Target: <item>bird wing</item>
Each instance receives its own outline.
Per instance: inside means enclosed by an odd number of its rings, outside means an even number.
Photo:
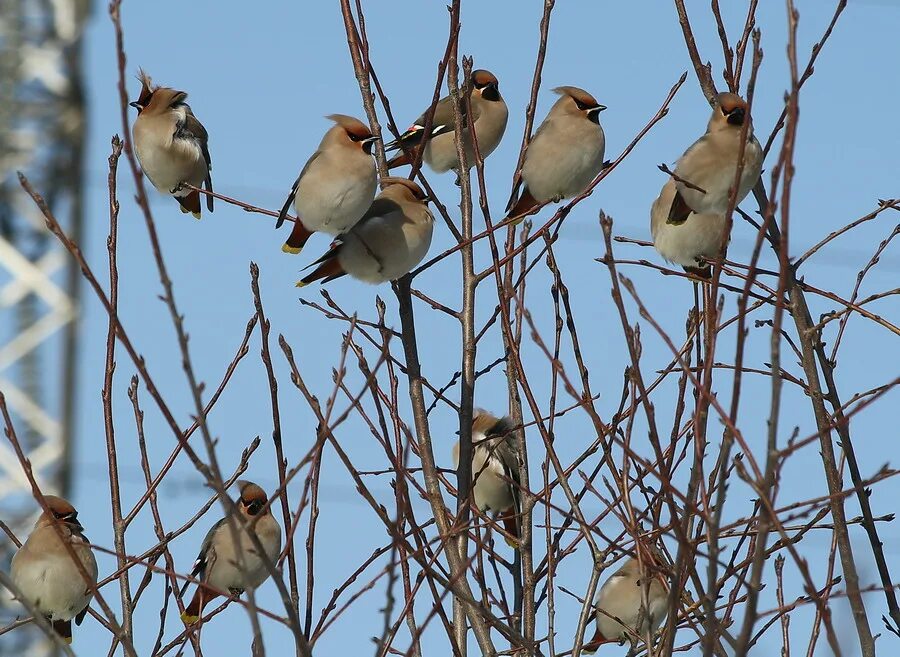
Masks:
[[[496,454],[499,458],[503,468],[503,475],[508,478],[512,496],[515,501],[516,513],[520,512],[520,476],[517,452],[513,436],[509,435],[497,444]]]
[[[295,199],[297,191],[300,181],[306,173],[312,164],[319,156],[322,152],[317,150],[309,159],[304,166],[293,184],[290,192],[279,214],[276,224],[276,229],[280,227],[284,222],[289,208]]]
[[[509,214],[519,199],[519,192],[522,182],[521,169],[515,173],[510,197],[506,207],[506,212]],[[545,119],[534,133],[526,146],[526,159],[527,157],[527,148],[545,132],[550,123],[550,119]],[[524,158],[523,165],[524,167]]]
[[[198,556],[193,565],[189,577],[203,581],[207,580],[207,574],[214,564],[216,560],[216,554],[213,542],[214,535],[225,525],[226,518],[222,518],[211,527],[203,541]],[[186,581],[181,591],[181,595],[183,595],[189,583]]]
[[[455,131],[454,104],[451,96],[446,96],[438,101],[435,107],[430,138]],[[408,148],[415,147],[423,140],[425,124],[428,110],[418,117],[412,126],[405,131],[397,140],[392,141],[385,145],[386,150],[398,150],[401,143]],[[468,128],[467,106],[463,103],[462,110],[463,128]],[[480,113],[477,107],[473,107],[473,116],[476,121]]]
[[[363,216],[357,223],[354,228],[363,226],[367,222],[384,217],[395,212],[402,211],[398,204],[393,200],[386,198],[376,198],[373,202]]]
[[[683,225],[693,211],[684,199],[680,192],[676,189],[674,197],[668,213],[667,218],[665,223],[673,225]]]
[[[73,539],[82,542],[89,547],[90,541],[82,531],[71,528],[72,530]],[[89,604],[86,604],[84,608],[76,615],[75,620],[76,625],[80,626],[88,610]]]
[[[205,186],[208,191],[213,192],[211,176],[212,163],[208,147],[208,134],[205,128],[193,114],[188,106],[184,121],[179,123],[176,127],[175,138],[188,139],[194,141],[199,147],[206,163],[206,171]],[[213,202],[214,198],[210,195],[207,195],[207,205],[209,211],[213,211]]]

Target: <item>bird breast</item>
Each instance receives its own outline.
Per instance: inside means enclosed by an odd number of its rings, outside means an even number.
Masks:
[[[197,186],[201,185],[206,178],[207,168],[200,146],[194,140],[174,138],[175,122],[165,117],[140,117],[134,127],[135,150],[143,170],[155,187],[160,191],[167,194],[184,182]],[[179,196],[187,195],[191,190],[184,190]]]
[[[522,172],[522,177],[531,194],[540,204],[558,198],[570,198],[582,193],[601,169],[605,152],[605,138],[602,127],[589,121],[567,121],[564,126],[561,121],[554,120],[538,133],[529,146]]]
[[[691,213],[685,223],[677,225],[667,223],[668,214],[675,195],[675,182],[671,178],[663,188],[659,196],[654,202],[651,211],[651,232],[656,250],[668,261],[684,267],[697,267],[697,257],[716,258],[719,253],[726,224],[724,214],[701,214]]]
[[[480,101],[478,105],[479,113],[474,125],[480,155],[484,160],[497,148],[504,134],[508,118],[508,108],[504,102]],[[440,135],[428,141],[423,158],[426,164],[437,173],[443,173],[451,169],[458,170],[459,163],[454,130]],[[466,154],[466,162],[469,168],[474,167],[477,162],[473,144],[468,132],[468,128],[464,128],[463,142]]]
[[[346,273],[359,280],[374,284],[378,284],[399,278],[407,273],[420,262],[428,252],[433,234],[433,220],[420,223],[402,219],[397,211],[384,217],[368,217],[363,224],[345,235],[343,244],[338,255],[339,262]]]
[[[15,583],[26,598],[52,620],[70,620],[88,605],[91,598],[88,586],[79,570],[73,565],[69,556],[54,550],[38,554],[24,547],[14,556],[12,570]],[[96,562],[88,547],[74,546],[87,572],[96,582],[97,570]]]
[[[220,590],[227,591],[231,589],[256,589],[268,576],[268,571],[253,542],[244,528],[238,528],[240,551],[235,548],[235,544],[231,537],[231,528],[224,524],[219,531],[224,532],[222,540],[217,544],[215,562],[207,580],[210,585]],[[272,516],[261,517],[254,530],[269,560],[274,562],[280,552],[281,538],[281,529]]]
[[[510,484],[506,477],[500,456],[492,453],[488,443],[474,447],[472,474],[475,504],[482,510],[505,511],[514,505],[514,500]]]
[[[602,635],[609,640],[623,640],[630,637],[629,630],[644,635],[648,631],[655,631],[665,617],[666,597],[657,581],[653,580],[647,593],[649,600],[649,609],[644,608],[644,594],[642,586],[633,575],[618,575],[611,578],[603,586],[599,596],[597,616],[597,625]]]
[[[337,235],[350,229],[357,223],[371,204],[376,190],[376,176],[372,157],[361,151],[339,167],[328,153],[323,153],[299,182],[294,206],[304,226],[311,231],[320,231],[332,235]]]
[[[691,147],[679,161],[675,171],[676,175],[702,189],[705,193],[689,187],[681,182],[677,183],[680,192],[685,201],[695,212],[726,214],[736,173],[740,148],[739,131],[721,131],[703,137]],[[755,137],[748,141],[744,150],[744,164],[735,204],[741,203],[759,177],[761,169],[761,148]]]

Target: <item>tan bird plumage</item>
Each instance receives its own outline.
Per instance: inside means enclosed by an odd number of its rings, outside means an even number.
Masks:
[[[424,139],[426,144],[422,160],[435,172],[442,173],[452,169],[458,172],[459,164],[455,135],[455,126],[453,100],[449,95],[439,100],[435,107],[430,138],[426,139],[424,133],[427,110],[396,140],[385,145],[386,150],[400,149],[401,145],[407,150],[398,154],[388,162],[388,167],[393,168],[411,163],[416,151]],[[481,69],[472,71],[469,85],[471,89],[470,103],[476,137],[480,154],[485,159],[496,149],[503,137],[508,119],[508,108],[499,91],[499,81],[490,71]],[[476,165],[474,149],[468,130],[468,117],[464,117],[465,126],[464,141],[467,166],[471,168]]]
[[[628,558],[620,568],[604,582],[596,598],[596,632],[593,638],[583,645],[583,653],[593,653],[604,643],[627,641],[633,645],[639,641],[632,635],[637,634],[641,639],[658,628],[667,614],[667,592],[659,572],[660,563],[655,565],[650,562],[662,558],[654,554],[642,555],[644,569],[642,573],[637,557]]]
[[[299,221],[294,222],[291,234],[282,248],[287,253],[298,254],[314,231],[337,235],[350,229],[363,215],[372,202],[376,189],[376,168],[371,153],[372,144],[376,139],[366,125],[354,117],[338,114],[327,116],[336,124],[325,133],[316,151],[308,160],[293,185],[276,223],[276,229],[282,225],[292,202],[296,210]]]
[[[675,167],[676,190],[667,219],[668,223],[677,225],[686,221],[690,213],[723,215],[727,212],[732,188],[737,172],[743,125],[747,123],[747,139],[743,154],[743,166],[735,200],[735,206],[743,200],[758,180],[761,172],[763,155],[762,148],[753,134],[752,122],[747,104],[740,96],[732,93],[721,93],[716,97],[706,133],[684,152]],[[700,189],[691,188],[685,181]]]
[[[238,544],[233,539],[233,533],[226,517],[219,520],[208,532],[202,544],[200,552],[191,572],[191,577],[200,580],[192,599],[180,617],[185,624],[195,624],[202,616],[204,607],[212,600],[225,593],[241,593],[247,589],[255,589],[269,577],[269,571],[250,536],[250,532],[255,534],[263,548],[267,559],[274,564],[279,554],[281,546],[281,528],[272,514],[265,491],[257,485],[248,481],[239,481],[240,497],[237,503],[237,514],[234,519],[238,533]],[[181,592],[183,596],[187,587],[186,583]]]
[[[507,218],[521,218],[548,202],[571,198],[583,192],[603,168],[605,149],[605,134],[599,122],[599,113],[606,109],[591,94],[577,87],[563,86],[552,90],[560,95],[527,147],[520,179],[516,181],[507,209]],[[525,183],[520,195],[516,195],[519,183]]]
[[[395,280],[406,274],[424,258],[430,246],[433,233],[434,219],[427,207],[427,197],[417,184],[404,178],[389,177],[381,181],[384,188],[357,224],[334,242],[328,252],[310,266],[318,265],[315,270],[296,284],[299,288],[318,280],[326,282],[348,274],[355,279],[374,284]]]
[[[48,509],[40,515],[31,534],[14,556],[11,565],[11,578],[24,597],[50,621],[54,629],[64,642],[72,643],[71,622],[73,618],[79,626],[85,615],[97,581],[97,563],[77,517],[77,512],[69,502],[61,498],[48,495],[44,498]],[[63,541],[69,542],[91,581],[89,585]]]
[[[501,517],[505,531],[513,538],[504,537],[510,546],[518,548],[516,540],[520,537],[519,527],[520,509],[519,466],[512,421],[509,417],[497,418],[483,410],[476,410],[473,417],[472,440],[472,491],[475,504],[480,510],[496,512]],[[455,442],[452,452],[454,467],[459,468],[459,442]]]
[[[688,272],[704,278],[709,276],[709,266],[701,263],[701,259],[710,260],[718,258],[723,241],[726,221],[725,215],[710,213],[704,214],[690,213],[684,222],[677,224],[668,222],[669,211],[676,193],[675,180],[670,178],[663,187],[659,195],[652,205],[650,215],[650,226],[654,247],[667,261],[680,265]]]
[[[211,168],[207,131],[195,116],[186,101],[187,93],[166,87],[154,86],[150,78],[142,70],[139,75],[142,85],[139,99],[129,104],[137,109],[138,115],[133,126],[134,149],[144,173],[158,191],[176,198],[183,212],[191,212],[196,219],[201,219],[200,192],[182,187],[185,183],[198,187],[205,186],[207,191],[212,191]],[[207,194],[207,205],[209,212],[213,211],[213,197]]]

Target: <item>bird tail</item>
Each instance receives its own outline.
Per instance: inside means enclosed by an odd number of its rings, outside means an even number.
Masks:
[[[502,514],[502,520],[504,529],[512,538],[508,537],[504,537],[507,544],[514,549],[518,549],[518,540],[520,536],[518,524],[518,518],[514,506]]]
[[[701,267],[693,267],[687,266],[682,268],[689,274],[691,274],[703,280],[709,280],[713,274],[709,265],[705,265]]]
[[[282,247],[283,252],[291,254],[299,254],[302,250],[308,240],[313,233],[307,229],[299,218],[294,222],[292,230],[290,235]]]
[[[389,160],[387,164],[388,169],[392,169],[398,167],[412,164],[411,153],[404,152],[400,152]]]
[[[320,280],[325,283],[345,275],[346,273],[332,249],[332,250],[321,259],[313,264],[319,265],[315,270],[301,280],[297,282],[296,287],[304,287],[315,281]]]
[[[519,224],[527,214],[529,214],[541,205],[531,194],[527,187],[525,187],[515,203],[509,204],[512,206],[507,215],[507,219],[515,219],[513,225]]]
[[[72,642],[72,631],[71,620],[59,620],[51,622],[54,630],[64,642],[69,646]]]
[[[200,193],[196,190],[192,190],[188,195],[175,197],[181,207],[182,212],[186,213],[190,212],[197,220],[201,219],[201,204]]]
[[[596,630],[594,635],[591,640],[583,644],[582,650],[582,654],[594,654],[602,644],[613,642],[605,637],[601,634],[599,627]]]
[[[398,150],[403,146],[410,149],[416,146],[421,142],[424,131],[424,126],[413,125],[400,135],[400,137],[385,144],[385,150],[388,151]]]
[[[209,601],[217,597],[217,594],[210,590],[206,589],[202,586],[198,586],[191,601],[184,611],[181,615],[181,620],[187,625],[191,625],[197,623],[202,615],[203,609]]]

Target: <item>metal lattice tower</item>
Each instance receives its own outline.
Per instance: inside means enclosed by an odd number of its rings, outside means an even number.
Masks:
[[[44,492],[67,494],[69,488],[72,426],[74,421],[79,273],[55,238],[46,231],[43,217],[19,185],[16,171],[22,171],[41,194],[69,234],[79,241],[83,220],[84,153],[86,124],[81,67],[82,34],[89,12],[90,0],[0,0],[0,385],[15,424],[19,441]],[[29,484],[8,441],[0,437],[0,516],[22,539],[27,533],[35,509]],[[37,629],[23,628],[2,636],[0,655],[34,656],[51,654],[52,646]],[[4,590],[0,604],[0,625],[4,626],[23,610]],[[0,567],[7,569],[12,548],[5,536],[0,539]]]

